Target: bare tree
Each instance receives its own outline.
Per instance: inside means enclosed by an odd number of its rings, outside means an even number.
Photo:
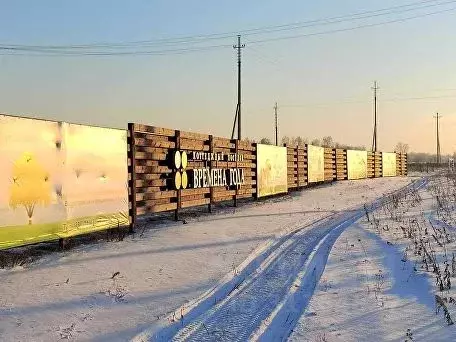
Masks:
[[[271,145],[272,145],[272,143],[270,139],[265,137],[263,138],[261,138],[260,143],[260,144]]]
[[[282,145],[291,145],[291,141],[290,137],[287,136],[283,136],[281,140]]]
[[[334,142],[332,137],[330,136],[326,136],[322,138],[322,146],[327,147],[334,147]]]
[[[316,146],[320,146],[321,144],[321,143],[319,139],[316,139],[312,140],[310,144]]]
[[[307,139],[304,138],[300,136],[298,136],[293,138],[293,143],[292,141],[293,146],[304,147],[307,142]]]
[[[401,153],[407,153],[409,149],[409,145],[401,142],[398,142],[395,148],[395,151]]]

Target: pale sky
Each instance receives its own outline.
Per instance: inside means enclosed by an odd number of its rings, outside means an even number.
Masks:
[[[329,135],[341,143],[370,146],[372,130],[372,87],[374,79],[378,81],[379,149],[386,151],[392,150],[398,141],[409,143],[412,151],[435,152],[435,112],[441,113],[441,153],[452,153],[456,148],[456,137],[452,132],[456,125],[456,17],[456,1],[372,0],[273,1],[269,0],[196,1],[97,0],[63,1],[59,0],[17,1],[0,0],[0,106],[0,112],[126,129],[128,121],[224,136],[230,136],[236,103],[237,85],[236,56],[232,46],[236,41],[236,33],[243,33],[243,98],[242,102],[243,136],[252,138],[273,137],[274,102],[279,104],[280,135],[299,135],[311,139]],[[32,56],[28,53],[12,53],[1,48],[12,45],[80,45],[105,42],[113,44],[137,41],[216,34],[229,33],[224,39],[208,40],[203,44],[222,47],[181,54],[170,54],[162,50],[199,47],[200,45],[158,45],[142,46],[141,50],[162,51],[163,55],[93,56]],[[247,34],[250,29],[305,22],[304,28],[251,35]],[[310,21],[350,15],[362,12],[369,13],[362,21],[352,19],[336,23]],[[288,36],[300,36],[292,39],[271,40]],[[389,8],[386,12],[370,12]],[[328,31],[332,33],[311,35]]]

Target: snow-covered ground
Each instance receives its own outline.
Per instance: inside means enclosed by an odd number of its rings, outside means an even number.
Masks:
[[[351,210],[410,183],[410,177],[390,178],[340,182],[293,193],[289,196],[252,203],[236,209],[224,209],[215,214],[186,219],[186,224],[171,223],[146,229],[142,236],[127,237],[124,241],[83,245],[62,253],[53,253],[25,266],[0,271],[0,341],[54,341],[68,338],[79,341],[125,341],[154,325],[166,323],[170,313],[177,318],[185,312],[177,310],[183,305],[189,309],[194,300],[215,287],[239,276],[243,271],[260,272],[274,264],[279,249],[288,252],[277,270],[280,275],[286,274],[282,265],[295,262],[294,274],[305,283],[305,274],[298,269],[304,259],[295,257],[299,252],[310,256],[317,249],[326,248],[328,255],[330,246],[351,217]],[[316,234],[318,224],[311,224],[318,219],[340,225],[340,231],[334,235]],[[289,308],[295,298],[290,294],[276,302],[277,308]],[[266,318],[281,317],[282,311],[265,310]],[[251,292],[270,289],[272,282],[258,287],[252,287]],[[264,333],[265,324],[250,327],[254,333]],[[313,243],[308,246],[297,243],[303,239]],[[283,277],[287,284],[294,284],[295,279]],[[322,235],[329,237],[322,244]],[[226,303],[227,312],[233,307]],[[257,270],[251,266],[262,266]],[[304,268],[313,266],[305,264]],[[116,272],[120,273],[111,279]]]
[[[292,341],[405,341],[407,329],[411,329],[414,339],[418,341],[456,341],[456,330],[446,326],[442,315],[435,315],[435,306],[433,292],[433,280],[421,274],[417,274],[413,271],[414,263],[401,261],[402,253],[398,247],[389,245],[377,235],[359,224],[354,224],[343,233],[333,247],[326,268],[310,303],[290,339]]]
[[[339,211],[307,226],[303,226],[263,249],[251,254],[250,258],[239,267],[236,272],[225,277],[215,289],[206,293],[200,298],[182,307],[135,338],[135,341],[243,341],[249,340],[276,341],[287,339],[310,300],[326,264],[328,256],[335,241],[345,228],[353,224],[369,212],[375,210],[385,199],[369,202],[367,206],[359,205],[355,209]],[[417,189],[425,184],[422,180],[406,186],[406,189]]]
[[[346,229],[333,246],[324,272],[309,304],[290,337],[290,341],[404,341],[456,341],[456,325],[448,325],[442,309],[436,314],[435,294],[447,299],[456,297],[454,273],[451,278],[453,284],[452,288],[441,291],[436,287],[436,277],[429,264],[429,272],[422,261],[424,255],[419,243],[420,237],[406,237],[407,227],[418,222],[422,229],[422,238],[429,236],[429,248],[434,250],[440,263],[440,272],[444,274],[444,248],[440,248],[432,236],[433,230],[428,217],[435,225],[436,205],[436,198],[431,195],[429,190],[437,183],[445,183],[444,178],[431,179],[430,184],[419,191],[422,201],[411,206],[412,198],[408,198],[409,203],[399,208],[404,216],[393,221],[386,210],[376,211],[369,222],[364,218]],[[456,253],[456,231],[454,226],[447,225],[447,231],[450,242],[445,247],[448,254],[448,262],[451,270],[452,253]],[[446,305],[454,321],[456,313],[455,303],[447,302]],[[445,240],[443,229],[435,234],[442,244]],[[449,184],[454,202],[454,184]],[[374,216],[379,224],[372,223]],[[455,217],[454,212],[446,218]]]

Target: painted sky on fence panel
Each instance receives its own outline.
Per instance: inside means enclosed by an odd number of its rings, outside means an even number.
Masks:
[[[4,112],[114,127],[124,127],[130,121],[226,136],[230,135],[236,101],[235,32],[260,27],[300,22],[417,3],[417,0],[366,0],[278,1],[266,0],[244,1],[158,1],[82,0],[73,2],[56,0],[28,1],[22,0],[12,1],[0,0],[0,44],[65,45],[105,42],[113,43],[226,32],[233,32],[232,37],[209,44],[226,44],[226,47],[185,54],[102,57],[89,57],[0,55],[0,112]],[[415,151],[434,152],[435,123],[432,116],[438,110],[442,115],[442,153],[452,153],[456,148],[456,139],[452,133],[456,124],[456,47],[453,42],[456,31],[455,11],[426,16],[431,13],[456,7],[456,1],[422,1],[423,8],[411,11],[269,34],[246,36],[243,63],[243,135],[254,138],[273,137],[273,104],[279,102],[280,135],[300,135],[312,139],[331,134],[337,141],[370,147],[372,123],[372,82],[379,81],[379,147],[383,150],[392,150],[398,141],[408,142]],[[417,15],[426,15],[412,20],[356,30],[259,43],[251,41],[349,28],[399,19]]]

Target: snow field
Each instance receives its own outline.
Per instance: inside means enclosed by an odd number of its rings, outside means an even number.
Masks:
[[[303,227],[295,234],[287,238],[281,247],[270,251],[270,255],[258,269],[242,270],[242,273],[248,272],[246,277],[233,276],[239,280],[239,286],[230,287],[220,286],[224,291],[215,291],[221,298],[211,294],[212,301],[204,295],[206,303],[194,307],[188,312],[185,307],[180,309],[181,314],[178,321],[174,315],[167,320],[173,322],[167,327],[157,326],[138,336],[136,341],[170,341],[209,341],[213,340],[240,341],[256,339],[268,341],[286,339],[305,306],[305,298],[309,299],[323,269],[332,245],[341,231],[364,215],[364,210],[351,210],[333,215],[322,221],[314,224],[310,228]],[[411,187],[420,186],[416,181]],[[373,206],[378,205],[379,201],[375,201]]]
[[[415,201],[415,195],[411,194],[398,207],[397,211],[386,206],[374,212],[368,223],[366,217],[343,232],[333,247],[324,272],[312,299],[290,338],[293,341],[412,341],[456,341],[456,330],[454,325],[447,325],[442,309],[436,314],[435,294],[448,298],[455,297],[454,288],[440,292],[436,286],[436,276],[431,271],[427,271],[409,233],[418,235],[412,231],[408,227],[418,221],[422,228],[432,230],[428,218],[435,216],[438,208],[436,199],[431,193],[434,186],[439,183],[443,183],[442,177],[432,177],[427,185],[419,191],[420,201]],[[435,241],[430,239],[430,245],[442,269],[444,253]],[[447,252],[456,251],[454,226],[448,224],[446,228],[454,230],[450,233],[452,242],[446,246]],[[440,219],[445,215],[447,222],[454,214],[447,215],[449,211],[440,209]],[[454,320],[456,306],[448,303],[447,307]],[[452,283],[456,280],[453,274]]]
[[[24,267],[0,270],[0,340],[11,341],[60,341],[63,337],[78,341],[123,341],[129,339],[157,322],[162,323],[170,313],[179,318],[179,308],[186,303],[188,307],[192,307],[192,300],[212,291],[217,285],[224,282],[276,243],[283,237],[306,225],[339,211],[355,207],[409,183],[410,178],[396,178],[341,182],[297,192],[283,198],[256,202],[240,208],[221,210],[216,215],[203,215],[197,219],[186,218],[188,224],[170,223],[146,229],[144,234],[127,237],[124,241],[83,245],[68,251],[50,254]],[[265,260],[260,258],[253,264],[255,268]],[[111,278],[115,272],[120,272],[115,278]]]

